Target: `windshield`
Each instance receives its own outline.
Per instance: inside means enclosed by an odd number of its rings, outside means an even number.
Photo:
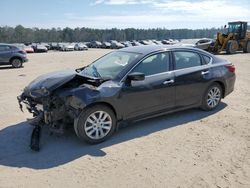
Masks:
[[[229,26],[228,31],[231,32],[238,32],[240,30],[241,26],[241,24],[229,24]]]
[[[95,61],[95,62],[91,64],[81,71],[81,73],[87,75],[87,76],[96,77],[104,79],[112,79],[116,77],[122,70],[140,56],[141,54],[129,52],[116,51],[108,54]]]

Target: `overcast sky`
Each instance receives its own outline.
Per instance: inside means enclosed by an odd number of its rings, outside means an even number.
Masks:
[[[250,5],[249,0],[238,0],[236,1],[222,0],[152,0],[36,0],[0,0],[0,26],[15,26],[20,24],[26,27],[53,28],[51,27],[69,27],[73,28],[78,27],[103,28],[166,28],[170,29],[181,28],[188,28],[192,29],[203,28],[220,27],[230,21],[236,21],[241,20],[250,22]]]

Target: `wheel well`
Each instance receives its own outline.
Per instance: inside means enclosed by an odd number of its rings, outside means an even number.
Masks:
[[[216,83],[220,85],[222,89],[222,96],[224,99],[225,93],[225,86],[223,82],[219,81],[215,81],[214,83]]]
[[[10,59],[10,63],[11,63],[13,59],[18,59],[22,61],[23,62],[22,58],[17,56],[15,56]]]
[[[96,102],[94,103],[93,103],[85,107],[91,107],[97,105],[103,105],[109,107],[114,113],[117,118],[117,114],[115,108],[110,104],[106,102]]]

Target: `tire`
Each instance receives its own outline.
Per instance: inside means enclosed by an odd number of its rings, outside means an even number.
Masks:
[[[23,67],[22,66],[23,63],[21,59],[17,58],[13,58],[12,60],[11,58],[11,63],[12,67],[17,68]]]
[[[95,144],[100,143],[108,139],[114,132],[115,131],[117,122],[116,117],[113,111],[108,107],[104,105],[96,105],[91,107],[90,107],[85,110],[82,111],[78,118],[75,122],[74,127],[76,135],[82,140],[86,142],[91,144]]]
[[[217,83],[214,83],[208,87],[203,96],[202,100],[202,104],[201,108],[206,111],[210,111],[216,109],[218,105],[219,105],[223,94],[221,86]]]
[[[237,41],[233,40],[229,40],[226,46],[226,53],[228,54],[232,54],[237,53],[235,52],[239,49],[239,45]]]
[[[250,40],[246,41],[246,43],[243,48],[243,52],[246,53],[250,53]]]

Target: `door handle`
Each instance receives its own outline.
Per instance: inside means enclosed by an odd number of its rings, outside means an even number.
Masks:
[[[167,80],[163,82],[164,85],[174,83],[174,80],[172,79],[168,80]]]
[[[205,75],[209,73],[209,71],[203,71],[202,70],[201,75]]]

